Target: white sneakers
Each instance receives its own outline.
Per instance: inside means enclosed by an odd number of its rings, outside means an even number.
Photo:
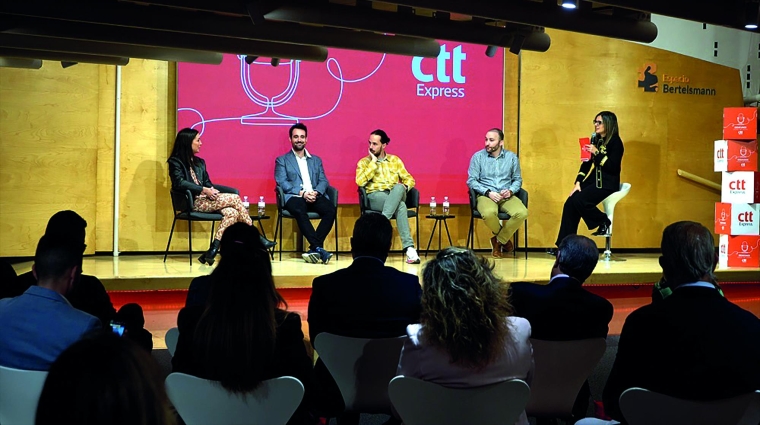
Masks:
[[[406,250],[406,263],[409,264],[419,264],[420,262],[420,257],[419,257],[417,252],[414,247],[408,247]]]

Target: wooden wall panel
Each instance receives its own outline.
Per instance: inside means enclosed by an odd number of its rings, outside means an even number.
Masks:
[[[99,70],[99,106],[97,137],[97,205],[95,229],[96,236],[95,247],[97,252],[113,251],[113,245],[114,173],[115,116],[116,98],[116,66],[101,66]]]
[[[580,164],[577,138],[589,136],[593,130],[592,120],[599,111],[610,110],[616,113],[625,150],[621,180],[632,183],[632,191],[616,207],[613,246],[621,248],[655,248],[659,246],[662,229],[668,224],[680,220],[696,220],[712,229],[714,202],[719,200],[719,193],[677,177],[676,170],[681,168],[716,182],[720,182],[720,174],[712,172],[712,142],[721,138],[723,106],[742,106],[742,95],[738,70],[635,43],[561,31],[548,31],[552,39],[552,48],[546,53],[522,52],[520,118],[521,162],[525,186],[531,190],[530,246],[554,246],[564,201],[571,189]],[[663,94],[664,74],[688,76],[691,86],[716,88],[716,96]],[[661,91],[649,94],[637,87],[638,71],[648,62],[656,63]],[[589,234],[581,222],[580,233]],[[603,238],[596,238],[598,244],[604,244]]]
[[[99,107],[99,65],[81,64],[65,69],[56,62],[45,62],[41,70],[0,69],[0,256],[33,256],[38,241],[51,215],[60,210],[71,209],[83,216],[89,224],[87,237],[88,253],[94,253],[97,193],[96,180],[97,158],[97,135]]]

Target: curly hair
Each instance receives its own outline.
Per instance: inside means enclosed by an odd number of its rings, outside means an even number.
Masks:
[[[462,366],[479,368],[487,365],[498,358],[502,353],[505,342],[509,338],[510,332],[506,319],[512,312],[507,296],[506,288],[501,281],[493,272],[493,265],[486,259],[475,255],[470,249],[450,247],[439,252],[434,259],[427,263],[423,271],[423,288],[421,322],[424,327],[422,337],[427,342],[444,350],[449,354],[451,362]]]

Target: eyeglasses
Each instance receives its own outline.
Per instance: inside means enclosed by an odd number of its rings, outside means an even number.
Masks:
[[[593,121],[593,124],[596,125],[602,125],[603,123],[603,122],[599,120],[597,120]]]

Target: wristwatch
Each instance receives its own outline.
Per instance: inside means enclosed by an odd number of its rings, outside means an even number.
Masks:
[[[484,196],[489,196],[489,195],[491,191],[490,189],[487,189],[484,194]]]

